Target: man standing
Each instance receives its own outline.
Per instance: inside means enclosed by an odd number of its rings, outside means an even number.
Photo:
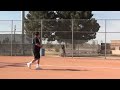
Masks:
[[[66,57],[65,46],[66,45],[62,45],[62,51],[63,57]]]
[[[40,39],[40,35],[39,32],[36,32],[35,34],[35,38],[33,40],[33,50],[34,58],[31,62],[27,63],[27,65],[31,70],[31,64],[35,62],[36,61],[37,61],[36,70],[40,69],[39,62],[40,64],[40,48],[42,47],[39,37]]]

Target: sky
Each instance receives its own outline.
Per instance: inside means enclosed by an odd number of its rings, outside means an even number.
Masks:
[[[109,42],[111,41],[109,40],[120,40],[120,11],[92,11],[93,15],[93,18],[97,19],[99,21],[97,21],[101,27],[100,27],[99,31],[96,36],[96,37],[95,41],[96,39],[99,43],[101,42],[105,42],[105,35],[105,34],[101,32],[105,32],[105,20],[103,19],[107,19],[106,22],[106,32],[110,32],[106,34],[106,39],[107,39],[106,41]],[[5,31],[8,33],[12,33],[7,31],[11,31],[12,27],[11,27],[12,25],[12,21],[10,20],[14,20],[13,23],[13,28],[14,30],[16,24],[16,31],[19,31],[17,32],[21,31],[21,11],[0,11],[0,32]],[[27,12],[26,13],[27,15]]]
[[[100,33],[97,33],[96,41],[97,40],[98,40],[100,44],[101,40],[103,42],[105,42],[105,34],[101,32],[105,32],[105,20],[103,19],[107,19],[106,22],[106,33],[107,31],[106,38],[106,42],[110,43],[112,39],[113,40],[120,40],[120,11],[93,11],[94,16],[92,17],[98,19],[99,19],[98,22],[100,25],[101,26],[99,30]],[[103,20],[100,20],[101,19]]]
[[[92,13],[94,14],[93,18],[100,19],[120,19],[120,11],[93,11]],[[21,11],[0,11],[0,20],[21,20]]]

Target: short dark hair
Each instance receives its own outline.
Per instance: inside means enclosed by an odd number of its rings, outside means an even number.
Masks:
[[[36,32],[35,35],[38,36],[39,34],[39,32]]]

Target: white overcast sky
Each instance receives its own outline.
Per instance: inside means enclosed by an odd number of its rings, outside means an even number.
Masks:
[[[120,40],[120,11],[93,11],[92,13],[94,14],[93,18],[98,19],[98,23],[99,23],[101,27],[99,31],[101,33],[97,33],[96,41],[97,40],[99,41],[97,42],[105,41],[105,34],[101,32],[104,32],[105,30],[105,20],[103,19],[107,19],[106,22],[106,31],[109,32],[115,32],[113,33],[107,33],[106,39],[107,37],[107,42],[110,42],[110,40]],[[21,20],[21,11],[0,11],[0,21],[1,19],[0,24],[0,31],[10,31],[11,29],[11,21],[1,21],[4,20]],[[13,21],[13,25],[15,26],[16,24],[16,30],[20,31],[21,29],[21,22],[19,21]],[[118,33],[115,33],[116,32]]]

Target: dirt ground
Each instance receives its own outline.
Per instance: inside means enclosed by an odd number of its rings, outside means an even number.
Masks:
[[[40,60],[42,70],[35,70],[35,64],[32,65],[32,69],[29,69],[26,65],[26,63],[32,60],[34,58],[31,56],[0,56],[0,79],[120,79],[120,60],[118,59],[119,60],[106,59],[106,60],[102,58],[94,58],[90,57],[82,58],[73,58],[73,59],[68,57],[62,58],[64,57],[55,57],[45,56],[41,57],[41,62]]]

